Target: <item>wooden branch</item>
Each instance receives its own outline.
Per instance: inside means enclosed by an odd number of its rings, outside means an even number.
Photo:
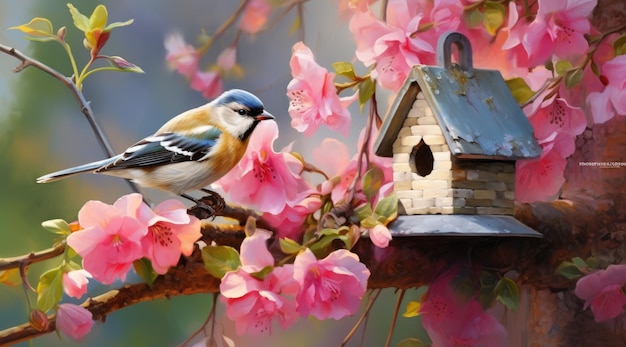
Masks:
[[[65,250],[66,245],[65,241],[57,244],[53,247],[48,249],[36,252],[32,252],[25,255],[7,258],[0,258],[0,271],[27,266],[31,264],[47,260],[53,258],[62,254]]]
[[[93,313],[93,319],[104,321],[109,314],[128,306],[147,301],[158,299],[167,299],[171,297],[201,293],[215,293],[219,291],[219,280],[209,275],[201,262],[181,264],[177,267],[171,269],[164,275],[157,278],[151,287],[144,283],[127,285],[118,290],[112,290],[104,294],[87,300],[82,305]],[[0,332],[0,347],[25,341],[56,331],[56,318],[54,314],[49,316],[50,325],[44,330],[38,331],[28,323],[23,324]]]

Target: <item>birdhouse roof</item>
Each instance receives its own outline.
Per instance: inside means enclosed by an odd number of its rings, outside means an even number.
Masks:
[[[453,63],[449,68],[433,66],[416,65],[412,70],[393,103],[389,113],[385,118],[374,148],[378,156],[393,157],[392,147],[418,94],[422,93],[436,118],[452,154],[460,158],[511,160],[533,158],[541,155],[541,148],[534,137],[532,127],[509,90],[504,80],[497,70],[464,69]]]

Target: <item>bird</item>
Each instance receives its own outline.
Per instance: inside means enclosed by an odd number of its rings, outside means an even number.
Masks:
[[[184,112],[172,118],[152,135],[146,137],[127,148],[124,152],[109,158],[50,173],[36,179],[36,183],[48,183],[83,173],[92,173],[109,175],[131,180],[142,187],[154,188],[179,195],[200,204],[202,202],[190,196],[185,192],[200,190],[213,194],[217,194],[204,188],[225,175],[240,161],[246,151],[252,133],[260,122],[266,120],[275,120],[274,116],[265,110],[262,101],[252,93],[239,89],[230,89],[208,103]]]

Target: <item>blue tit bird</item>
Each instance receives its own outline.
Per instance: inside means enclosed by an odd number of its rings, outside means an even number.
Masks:
[[[252,133],[260,121],[274,119],[273,115],[264,110],[264,105],[258,97],[244,90],[234,89],[225,92],[209,103],[182,113],[169,120],[156,133],[141,140],[131,146],[122,153],[110,158],[51,173],[38,178],[37,183],[47,183],[78,174],[88,172],[115,176],[131,180],[141,186],[155,188],[177,194],[198,203],[198,201],[184,193],[193,190],[202,190],[209,193],[214,193],[202,188],[221,178],[237,164],[245,153]]]

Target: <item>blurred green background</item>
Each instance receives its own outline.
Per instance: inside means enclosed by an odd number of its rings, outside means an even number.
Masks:
[[[55,79],[31,67],[16,75],[11,70],[20,63],[9,55],[0,55],[0,257],[16,256],[51,246],[55,237],[41,228],[40,222],[58,217],[72,222],[83,203],[91,199],[112,203],[121,195],[129,193],[128,187],[123,180],[95,175],[85,175],[46,185],[37,185],[34,179],[46,173],[105,157],[70,92]],[[180,31],[192,43],[203,28],[208,33],[215,31],[237,6],[238,1],[196,0],[173,1],[133,0],[75,1],[74,5],[87,16],[98,3],[106,4],[109,12],[109,22],[135,19],[131,26],[114,30],[102,54],[121,56],[141,67],[146,74],[105,72],[87,78],[84,93],[117,152],[141,138],[150,134],[173,115],[206,102],[200,93],[191,90],[184,78],[170,71],[165,62],[164,36],[174,30]],[[211,295],[198,295],[140,304],[111,314],[104,323],[98,322],[90,334],[80,343],[51,334],[33,341],[32,346],[174,346],[180,343],[201,325],[210,310]],[[239,43],[238,60],[247,73],[242,80],[225,80],[225,88],[244,88],[256,93],[277,118],[281,131],[276,150],[296,140],[294,149],[311,159],[310,152],[324,137],[338,137],[324,129],[310,139],[299,136],[289,125],[288,100],[285,94],[290,75],[288,64],[292,46],[299,37],[288,33],[296,15],[292,12],[270,31],[253,37],[244,36]],[[7,28],[26,23],[33,17],[48,17],[56,29],[64,25],[68,28],[67,37],[80,66],[86,62],[88,52],[82,47],[82,33],[74,28],[65,0],[0,0],[0,43],[16,48],[67,75],[70,71],[67,55],[57,43],[28,43],[20,32]],[[322,66],[330,67],[333,61],[354,59],[354,46],[345,21],[338,16],[336,0],[314,0],[305,4],[305,40]],[[271,337],[237,337],[231,322],[222,318],[223,331],[237,342],[237,346],[337,346],[355,322],[355,317],[337,322],[301,319],[295,328],[284,331],[276,326]],[[384,291],[374,309],[364,336],[359,332],[349,346],[357,346],[363,338],[365,346],[383,346],[387,334],[395,301],[394,292],[390,289]],[[0,286],[0,330],[25,322],[27,318],[26,302],[21,288]],[[400,318],[393,346],[403,338],[416,335],[417,319]],[[213,63],[218,53],[232,42],[235,34],[232,30],[216,43],[203,62],[207,66]],[[364,121],[357,108],[353,109],[353,126],[348,143],[354,152],[358,135]],[[42,271],[58,263],[53,260],[48,263],[31,266],[30,277],[34,284]],[[89,295],[102,294],[107,288],[92,283]],[[168,197],[155,191],[144,191],[155,202]],[[404,301],[419,299],[419,292],[410,291]],[[223,307],[217,313],[223,318]]]

